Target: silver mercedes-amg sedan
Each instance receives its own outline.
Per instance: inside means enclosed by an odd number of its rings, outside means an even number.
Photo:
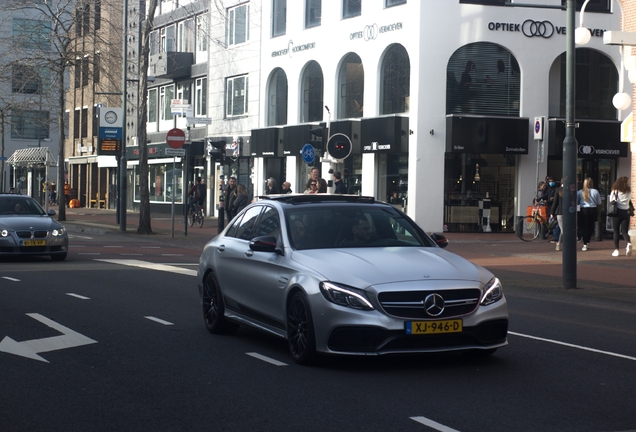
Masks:
[[[508,311],[500,281],[487,270],[443,249],[447,243],[443,235],[428,235],[402,212],[391,205],[370,198],[351,195],[293,195],[264,196],[240,212],[222,232],[205,246],[198,266],[198,286],[205,325],[211,333],[231,333],[241,325],[247,325],[286,339],[292,357],[300,364],[312,363],[317,354],[366,355],[460,351],[488,355],[507,344]]]

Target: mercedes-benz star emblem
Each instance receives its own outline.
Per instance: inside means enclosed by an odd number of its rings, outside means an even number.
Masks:
[[[427,314],[431,316],[439,316],[444,310],[445,302],[442,296],[436,293],[430,294],[425,298],[424,304],[424,308]]]

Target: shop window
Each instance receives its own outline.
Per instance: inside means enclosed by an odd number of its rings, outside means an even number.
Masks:
[[[226,82],[226,117],[230,117],[244,115],[248,112],[248,100],[247,95],[248,87],[248,76],[243,76],[228,78]]]
[[[397,44],[390,47],[384,58],[382,68],[382,91],[381,114],[405,113],[409,111],[410,85],[410,63],[408,55],[404,47]]]
[[[351,53],[344,60],[340,68],[338,85],[339,84],[339,118],[359,118],[363,116],[363,108],[364,102],[363,98],[364,88],[364,69],[360,58],[357,54]]]
[[[268,88],[268,109],[267,113],[268,117],[268,126],[284,125],[287,124],[288,83],[285,72],[281,69],[276,69],[271,77]]]
[[[309,28],[319,26],[321,23],[321,0],[305,0],[305,28]]]
[[[302,80],[302,93],[303,101],[302,106],[301,121],[305,122],[322,121],[324,109],[323,98],[324,87],[322,69],[316,61],[310,61],[305,69]]]
[[[349,18],[359,16],[361,15],[361,0],[343,0],[343,18]]]
[[[286,8],[287,0],[273,0],[272,9],[272,37],[283,35],[286,33]]]
[[[233,45],[243,43],[249,40],[249,5],[245,4],[240,6],[229,9],[228,14],[228,20],[227,37],[228,45]]]
[[[521,76],[519,64],[514,56],[506,49],[496,44],[484,42],[479,42],[466,45],[458,49],[451,57],[447,65],[446,114],[458,113],[484,115],[519,116],[520,104],[520,90]]]

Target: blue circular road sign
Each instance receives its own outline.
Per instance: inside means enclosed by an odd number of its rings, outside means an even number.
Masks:
[[[302,147],[301,154],[303,159],[305,163],[310,164],[314,161],[315,157],[315,150],[314,148],[311,144],[307,143]]]

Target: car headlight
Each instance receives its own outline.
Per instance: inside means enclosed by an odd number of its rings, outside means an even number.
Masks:
[[[335,304],[342,306],[360,310],[373,310],[373,307],[362,290],[338,285],[331,282],[320,282],[320,289],[324,297],[329,301]]]
[[[9,234],[10,233],[6,230],[2,230],[1,232],[0,230],[0,236],[3,237],[7,237]]]
[[[485,286],[484,289],[483,294],[480,300],[480,305],[484,306],[492,304],[500,300],[503,296],[503,292],[500,280],[494,276]]]
[[[63,227],[61,228],[52,230],[52,235],[55,237],[60,237],[64,235],[65,233],[65,228]]]

